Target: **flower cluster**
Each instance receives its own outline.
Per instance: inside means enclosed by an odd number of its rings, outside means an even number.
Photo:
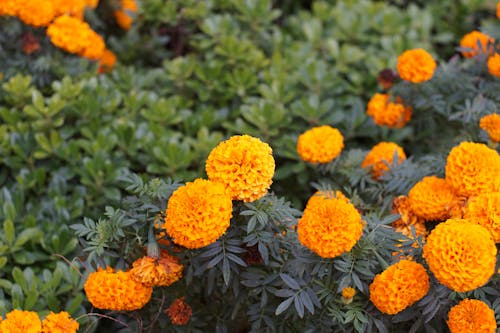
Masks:
[[[174,301],[165,312],[166,312],[170,319],[173,325],[186,325],[191,317],[192,313],[192,310],[189,304],[185,303],[185,298],[184,297],[174,300]]]
[[[401,79],[416,83],[421,83],[430,80],[433,76],[437,65],[432,56],[424,49],[414,49],[403,52],[397,59],[397,70]]]
[[[313,199],[308,202],[301,218],[298,222],[298,226],[297,230],[299,242],[303,245],[324,258],[333,258],[351,250],[362,235],[363,226],[361,216],[357,210],[352,204],[341,198],[317,195]]]
[[[370,294],[370,299],[375,306],[382,312],[390,315],[396,314],[405,309],[424,297],[428,292],[430,287],[428,274],[424,267],[420,264],[410,260],[402,260],[397,263],[390,266],[381,273],[376,275],[369,288]]]
[[[489,230],[495,242],[500,244],[500,192],[496,192],[492,193],[486,193],[470,198],[465,209],[464,218],[483,226]]]
[[[485,303],[479,300],[471,299],[464,299],[448,311],[448,318],[447,323],[450,333],[492,333],[496,332],[497,326],[494,311]]]
[[[328,163],[330,162],[339,156],[344,147],[343,137],[339,130],[325,124],[324,126],[314,127],[303,133],[298,137],[297,144],[297,151],[302,160],[312,163]]]
[[[390,96],[387,94],[376,93],[367,104],[367,114],[372,117],[375,123],[380,126],[387,126],[390,128],[402,128],[411,118],[412,112],[412,108],[397,101],[395,102],[390,101]]]
[[[275,164],[271,147],[257,138],[246,135],[240,136],[234,136],[227,140],[222,142],[211,151],[206,162],[206,170],[208,177],[211,181],[223,184],[229,192],[232,200],[242,200],[246,202],[251,202],[260,198],[266,194],[272,182],[272,177],[274,176]]]
[[[377,179],[390,169],[390,166],[392,163],[396,154],[397,154],[397,162],[401,163],[407,158],[402,148],[396,144],[391,142],[380,142],[372,148],[370,152],[366,156],[360,167],[367,168],[371,167],[371,170],[373,178]]]
[[[137,4],[135,0],[120,0],[119,5],[119,9],[114,11],[114,15],[117,23],[122,29],[126,30],[130,30],[133,22],[133,19],[138,10]]]
[[[494,42],[494,39],[486,34],[475,30],[463,36],[460,42],[460,48],[466,49],[461,52],[464,57],[469,58],[473,57],[479,54],[490,53],[489,49]]]
[[[130,269],[130,273],[133,279],[149,287],[160,286],[168,286],[179,280],[182,276],[183,269],[183,265],[179,264],[179,260],[175,257],[171,256],[164,252],[162,252],[161,257],[158,259],[146,256],[138,259],[132,264],[132,268]]]
[[[480,119],[480,123],[479,125],[481,129],[485,130],[488,134],[491,140],[492,141],[496,142],[500,142],[500,114],[495,113],[495,114],[486,115]],[[500,55],[498,55],[499,57],[500,59]]]
[[[494,273],[495,269],[497,249],[491,235],[487,229],[482,226],[463,219],[450,219],[445,222],[438,224],[431,232],[428,237],[423,249],[423,256],[428,264],[429,268],[439,282],[449,288],[458,292],[464,292],[473,290],[485,284]]]
[[[3,321],[0,316],[0,332],[5,333],[76,333],[79,328],[79,323],[70,316],[69,313],[63,311],[58,313],[50,312],[41,322],[37,313],[35,312],[15,309],[6,314],[6,318]]]

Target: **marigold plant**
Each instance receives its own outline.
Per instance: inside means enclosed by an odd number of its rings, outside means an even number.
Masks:
[[[361,167],[366,168],[371,168],[373,178],[377,179],[381,176],[387,171],[389,171],[391,165],[394,159],[395,154],[397,154],[397,162],[402,163],[406,159],[406,155],[401,147],[395,143],[391,142],[380,142],[372,148],[370,152],[366,156],[362,162]]]
[[[414,49],[403,52],[398,58],[397,63],[397,69],[400,77],[405,80],[415,83],[421,83],[429,80],[433,77],[437,64],[433,58],[426,50],[418,48],[419,49]]]
[[[485,303],[479,300],[471,299],[464,299],[450,309],[448,313],[448,318],[447,323],[450,333],[492,333],[496,332],[497,325],[494,311]]]
[[[402,128],[411,118],[412,112],[412,108],[399,102],[391,102],[389,94],[383,94],[377,93],[369,100],[367,107],[367,113],[374,121],[378,126],[386,126],[390,128]]]
[[[190,306],[185,302],[185,298],[183,297],[174,300],[174,301],[165,312],[166,312],[170,319],[173,325],[186,325],[190,319],[192,314],[192,310]]]
[[[500,244],[500,192],[495,192],[493,193],[489,193],[483,194],[470,198],[465,209],[464,218],[483,226],[489,230],[495,242]]]
[[[430,289],[429,277],[424,267],[419,263],[409,260],[402,260],[385,269],[382,273],[376,275],[369,288],[371,301],[381,312],[393,315],[398,313],[405,309],[424,297]]]
[[[489,52],[488,48],[491,43],[493,45],[494,39],[486,34],[476,30],[475,30],[465,35],[464,35],[460,41],[460,47],[467,49],[467,50],[462,51],[462,55],[467,58],[473,57],[481,53],[487,53]]]
[[[464,292],[473,290],[484,285],[488,281],[495,271],[497,249],[490,233],[485,227],[464,219],[450,219],[445,222],[441,223],[434,228],[429,235],[423,249],[423,256],[428,264],[429,268],[439,282],[449,288],[458,292]]]
[[[500,142],[500,114],[494,113],[495,114],[490,114],[482,117],[480,120],[480,125],[479,123],[480,128],[487,132],[489,136],[490,139],[495,142]]]
[[[318,195],[313,201],[309,201],[304,210],[302,217],[298,222],[297,230],[299,242],[323,258],[333,258],[351,250],[360,238],[362,234],[363,226],[361,216],[355,207],[350,203],[341,198],[330,197]]]
[[[45,318],[42,322],[42,333],[76,333],[79,328],[79,323],[70,316],[69,313],[62,311],[64,312],[55,313],[51,311]]]
[[[117,23],[122,29],[126,30],[130,30],[135,16],[138,10],[137,4],[135,0],[119,0],[119,9],[114,11],[114,15]]]
[[[42,333],[42,326],[41,322],[37,313],[32,311],[26,311],[15,309],[6,314],[6,318],[0,322],[0,332],[5,333]]]
[[[89,275],[85,283],[84,288],[85,292],[90,303],[96,308],[106,310],[127,311],[131,311],[140,309],[150,301],[153,288],[136,281],[132,278],[131,272],[115,271],[109,267],[106,269],[99,269]]]
[[[339,156],[344,147],[343,136],[339,130],[328,125],[321,126],[312,128],[303,133],[298,137],[297,144],[297,151],[302,160],[312,163],[327,163],[332,161]]]
[[[225,188],[222,184],[207,180],[201,179],[197,179],[193,182],[188,182],[173,193],[168,202],[165,220],[163,227],[176,244],[189,248],[200,248],[208,245],[216,241],[219,237],[223,235],[229,226],[232,215],[232,202],[230,197]]]
[[[260,198],[266,194],[271,184],[274,175],[275,165],[271,147],[257,138],[246,135],[233,136],[229,139],[220,143],[211,151],[206,161],[206,170],[209,180],[223,184],[228,190],[233,200],[241,200],[247,202],[251,202]]]
[[[163,251],[159,259],[146,256],[138,259],[132,264],[132,268],[130,269],[130,273],[133,279],[149,287],[160,286],[168,286],[179,280],[182,276],[183,269],[183,265],[181,265],[176,257],[171,256],[164,252]]]

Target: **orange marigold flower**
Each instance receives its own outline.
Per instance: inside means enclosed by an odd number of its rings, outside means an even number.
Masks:
[[[500,54],[496,53],[495,54],[489,57],[487,63],[488,72],[492,75],[496,77],[500,77]]]
[[[459,201],[452,186],[447,183],[444,179],[433,176],[425,177],[412,187],[408,194],[409,203],[413,212],[427,221],[445,220],[451,217],[452,212],[455,211],[455,207],[459,205]]]
[[[272,182],[272,177],[274,176],[275,164],[271,147],[257,138],[246,135],[233,136],[229,139],[218,144],[210,153],[206,162],[206,170],[208,177],[211,181],[217,182],[223,184],[229,192],[233,200],[242,200],[246,202],[251,202],[260,198],[266,194]]]
[[[306,206],[310,206],[318,204],[322,205],[323,203],[323,199],[326,198],[330,198],[328,199],[335,198],[344,201],[347,203],[351,202],[350,201],[342,192],[337,190],[338,191],[318,191],[309,198],[307,204],[306,202]]]
[[[402,163],[406,158],[406,156],[402,148],[396,144],[391,142],[380,142],[372,148],[370,152],[366,156],[364,160],[360,166],[364,168],[371,167],[372,172],[372,176],[377,180],[384,172],[389,171],[391,165],[394,159],[395,154],[397,153],[398,163]]]
[[[184,301],[186,297],[182,297],[175,300],[174,301],[165,312],[166,312],[170,319],[173,325],[186,325],[191,317],[192,313],[191,307]]]
[[[21,5],[20,1],[16,0],[4,0],[0,1],[0,16],[16,16],[18,12]]]
[[[494,311],[485,303],[479,300],[471,299],[464,299],[449,310],[447,324],[450,330],[450,333],[492,333],[496,332],[497,326]]]
[[[101,269],[90,274],[85,282],[84,289],[88,299],[93,306],[99,309],[107,310],[126,311],[131,311],[140,309],[146,305],[150,300],[153,288],[144,285],[134,280],[129,272],[118,271],[116,272],[109,267],[105,270]]]
[[[489,230],[495,242],[500,244],[500,192],[495,192],[493,193],[486,193],[470,198],[467,204],[465,211],[464,218],[483,226]]]
[[[406,225],[394,225],[393,223],[394,230],[402,234],[411,239],[413,239],[413,236],[412,227],[414,228],[416,236],[421,236],[424,240],[427,235],[427,230],[425,225],[422,221],[421,223],[410,224]]]
[[[56,12],[56,16],[64,15],[65,14],[73,16],[80,19],[83,19],[84,8],[88,5],[86,0],[51,0],[54,6]]]
[[[398,58],[397,63],[397,70],[401,79],[415,83],[421,83],[430,80],[433,76],[437,65],[433,58],[426,50],[419,48],[415,49],[404,51]]]
[[[52,20],[56,14],[55,7],[51,1],[26,0],[18,7],[17,17],[26,24],[31,25],[35,27],[40,27],[47,26]]]
[[[116,56],[113,52],[108,49],[106,49],[103,53],[101,58],[99,59],[97,72],[100,74],[106,73],[111,71],[114,66],[116,62]]]
[[[298,137],[296,150],[303,161],[314,163],[326,163],[330,162],[339,156],[344,146],[343,137],[339,130],[327,125],[312,128],[303,133]]]
[[[99,0],[85,0],[87,6],[94,9],[96,8],[99,2]]]
[[[132,278],[138,282],[150,287],[159,286],[168,286],[179,280],[182,277],[183,267],[179,262],[177,258],[169,255],[163,251],[161,257],[158,259],[146,256],[138,259],[132,264],[132,268],[130,271]]]
[[[6,314],[6,318],[0,324],[0,332],[5,333],[42,333],[42,325],[38,315],[36,312],[28,311],[24,311],[15,309],[10,312]]]
[[[410,260],[402,260],[397,263],[390,266],[381,273],[376,275],[369,288],[370,294],[370,299],[377,309],[384,313],[394,315],[405,309],[421,299],[426,295],[430,288],[429,277],[425,268],[420,264]]]
[[[495,272],[496,257],[497,251],[494,240],[488,230],[482,226],[463,219],[450,219],[445,222],[438,224],[430,233],[423,248],[423,256],[426,260],[430,269],[440,283],[457,292],[465,292],[473,290],[484,285]]]
[[[351,287],[346,287],[342,289],[341,293],[343,298],[349,299],[354,297],[356,293],[355,289]]]
[[[70,316],[69,313],[62,311],[64,312],[55,313],[51,311],[45,318],[42,322],[42,333],[76,333],[79,328],[79,323]]]
[[[489,44],[494,43],[494,39],[486,34],[475,30],[463,36],[460,42],[460,47],[464,48],[469,49],[461,52],[464,57],[469,58],[473,57],[480,53],[487,53],[491,52],[488,50]]]
[[[232,215],[232,202],[230,197],[222,184],[207,180],[197,179],[195,181],[186,183],[186,185],[179,188],[173,193],[168,202],[165,221],[163,227],[172,238],[176,244],[189,248],[200,248],[215,242],[219,237],[223,235],[229,226]]]
[[[500,18],[500,0],[498,3],[497,1],[496,11],[496,15],[499,20]]]
[[[137,4],[135,0],[121,0],[119,5],[120,9],[113,12],[117,23],[121,28],[128,31],[131,27],[134,17],[137,12],[138,8]]]
[[[319,195],[308,202],[301,218],[298,222],[298,226],[297,230],[300,243],[319,255],[324,258],[333,258],[351,250],[361,236],[363,227],[361,216],[355,207],[344,199]]]
[[[469,142],[462,142],[457,146],[452,148],[448,156],[445,169],[446,175],[446,181],[451,184],[455,191],[458,195],[467,197],[485,193],[494,192],[500,190],[500,177],[497,176],[500,174],[500,156],[495,150],[490,148],[484,144]]]
[[[412,108],[404,105],[398,102],[391,102],[389,94],[384,94],[376,93],[367,104],[367,114],[372,117],[375,123],[380,126],[387,126],[391,128],[401,128],[411,119],[412,113]]]
[[[495,142],[500,142],[500,114],[495,113],[495,114],[486,115],[480,119],[480,128],[486,131],[488,134],[491,140]]]
[[[399,214],[400,218],[391,224],[394,228],[400,227],[421,224],[423,224],[424,220],[415,214],[412,209],[410,205],[409,200],[407,196],[399,196],[393,199],[393,208],[391,212],[394,214]]]

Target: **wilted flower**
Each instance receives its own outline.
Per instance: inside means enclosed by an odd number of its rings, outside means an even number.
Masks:
[[[186,325],[191,317],[192,313],[192,310],[189,304],[185,303],[185,297],[183,297],[175,300],[169,307],[166,311],[173,325]]]

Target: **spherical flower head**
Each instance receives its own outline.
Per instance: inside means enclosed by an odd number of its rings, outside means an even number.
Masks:
[[[87,5],[87,0],[51,0],[54,6],[56,16],[64,15],[65,14],[73,16],[82,20],[83,18],[84,10]]]
[[[107,73],[111,71],[115,65],[117,59],[115,54],[111,51],[107,49],[105,49],[98,63],[98,68],[97,72],[100,74]]]
[[[97,6],[99,2],[99,0],[85,0],[86,6],[90,8],[95,9]]]
[[[480,128],[487,132],[492,142],[500,142],[500,114],[495,113],[495,114],[486,115],[480,119]],[[499,57],[500,59],[500,54]]]
[[[489,53],[488,45],[494,43],[494,39],[486,34],[476,30],[467,34],[461,39],[460,43],[460,47],[465,48],[470,50],[463,51],[461,52],[464,57],[469,58],[473,57],[481,53]]]
[[[229,139],[220,143],[210,152],[206,162],[206,170],[209,180],[223,184],[229,192],[232,200],[241,200],[245,202],[251,202],[260,198],[266,194],[272,182],[272,177],[274,176],[275,164],[271,147],[257,138],[246,135],[233,136]]]
[[[307,162],[314,163],[329,163],[339,156],[344,146],[343,137],[339,130],[327,125],[312,128],[303,133],[298,137],[296,149],[301,159]]]
[[[492,333],[496,332],[497,326],[494,311],[485,303],[479,300],[471,299],[464,299],[449,310],[447,323],[450,333]]]
[[[27,0],[23,1],[23,5],[18,7],[17,17],[26,24],[31,25],[35,27],[43,27],[48,25],[52,20],[55,17],[56,13],[53,3],[50,1]]]
[[[391,165],[394,159],[395,154],[397,154],[397,161],[400,165],[406,158],[406,156],[402,148],[396,144],[391,142],[380,142],[372,148],[370,152],[366,156],[364,160],[360,166],[364,168],[371,167],[373,179],[377,179],[381,176],[387,171],[389,171]]]
[[[351,287],[346,287],[342,289],[341,293],[343,298],[349,299],[354,297],[356,293],[355,289]]]
[[[42,333],[76,333],[79,328],[79,323],[70,316],[69,313],[62,311],[64,312],[55,313],[51,311],[45,318],[42,322]]]
[[[470,198],[465,209],[464,218],[483,226],[489,230],[495,242],[500,244],[500,192],[494,192],[492,193],[480,194],[480,195]]]
[[[298,226],[297,230],[299,242],[323,258],[333,258],[351,250],[360,238],[362,234],[363,226],[361,216],[355,207],[344,199],[319,195],[308,202],[301,218],[298,222]]]
[[[17,0],[4,0],[0,1],[0,16],[17,16],[20,7],[22,7],[21,2]]]
[[[390,266],[381,273],[376,275],[369,288],[370,294],[370,299],[377,309],[384,313],[392,315],[396,314],[412,305],[421,299],[426,295],[430,288],[429,277],[425,268],[420,264],[410,260],[402,260],[397,263]]]
[[[415,83],[421,83],[430,80],[433,76],[437,65],[432,56],[424,49],[417,48],[403,52],[398,58],[397,63],[397,70],[401,79]]]
[[[178,259],[163,252],[159,259],[146,256],[138,259],[132,264],[132,268],[130,271],[132,278],[138,282],[150,287],[159,286],[168,286],[179,280],[182,276],[183,269],[183,265],[179,264]]]
[[[448,156],[445,169],[447,182],[452,185],[457,195],[468,197],[484,193],[494,192],[500,190],[500,177],[497,176],[500,174],[500,156],[495,150],[490,148],[484,144],[469,142],[462,142],[457,146],[452,148]]]
[[[184,297],[174,300],[174,301],[165,312],[166,312],[170,319],[173,325],[186,325],[191,317],[192,313],[192,310],[189,304],[185,303],[185,298]]]
[[[81,56],[90,60],[97,60],[101,59],[106,49],[105,43],[103,39],[99,34],[92,30],[89,30],[86,35],[87,41],[87,46],[80,52],[80,56]]]
[[[424,177],[424,178],[414,185],[408,194],[409,203],[413,212],[427,221],[445,220],[451,217],[451,213],[458,204],[459,200],[452,186],[447,183],[444,179],[433,176]]]
[[[487,61],[487,65],[488,71],[491,75],[496,77],[500,77],[500,54],[496,53],[495,54],[489,57]]]
[[[495,272],[496,257],[497,251],[494,241],[489,231],[484,227],[468,220],[460,219],[450,219],[445,222],[438,224],[430,233],[423,248],[423,256],[428,264],[429,268],[439,282],[452,290],[459,292],[465,292],[473,290],[484,285]]]
[[[0,332],[5,333],[42,333],[42,325],[38,315],[36,312],[28,311],[24,311],[15,309],[10,312],[6,314],[6,318],[0,324]]]
[[[84,289],[90,303],[96,308],[105,310],[126,311],[131,311],[140,309],[146,305],[150,300],[153,288],[144,285],[134,280],[129,272],[119,271],[115,272],[110,267],[105,270],[101,269],[90,274],[85,282]]]
[[[343,201],[347,203],[351,202],[350,201],[342,192],[337,190],[338,191],[318,191],[309,198],[307,204],[306,202],[306,206],[308,206],[312,207],[312,206],[317,204],[322,205],[324,204],[324,198],[326,198],[330,199],[335,198]]]
[[[135,0],[120,0],[119,7],[121,7],[117,10],[113,12],[117,23],[123,30],[130,30],[134,17],[138,10],[137,4]]]
[[[186,183],[186,185],[179,188],[173,193],[168,202],[165,221],[163,227],[172,238],[176,244],[192,249],[204,247],[214,242],[223,235],[229,226],[232,215],[232,202],[230,197],[223,184],[201,179],[196,179],[195,181]]]
[[[411,118],[412,114],[411,107],[406,106],[399,102],[391,102],[389,94],[383,94],[377,93],[372,97],[367,106],[367,114],[372,117],[375,123],[380,126],[386,126],[390,128],[402,128]]]

